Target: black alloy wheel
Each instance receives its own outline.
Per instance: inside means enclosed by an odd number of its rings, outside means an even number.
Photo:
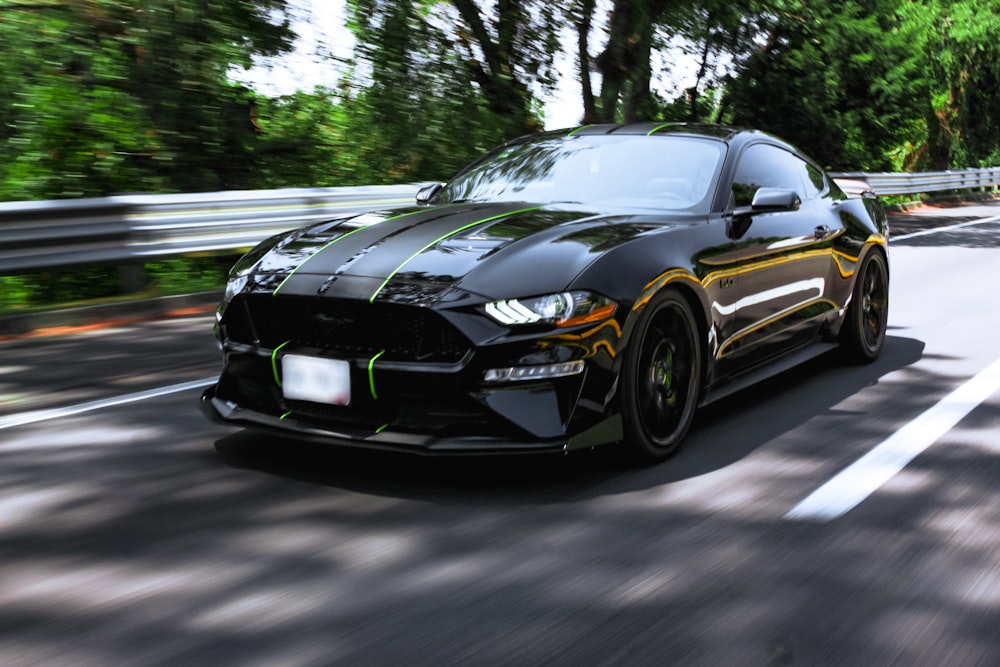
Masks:
[[[851,358],[866,363],[873,361],[879,356],[884,343],[888,318],[889,284],[887,263],[883,254],[877,250],[871,250],[865,258],[859,270],[852,295],[852,299],[841,336],[845,350]]]
[[[686,300],[676,291],[668,288],[653,298],[644,310],[627,353],[622,375],[622,409],[625,444],[629,453],[640,462],[650,463],[667,458],[676,452],[691,425],[699,397],[701,378],[701,346],[695,318]]]

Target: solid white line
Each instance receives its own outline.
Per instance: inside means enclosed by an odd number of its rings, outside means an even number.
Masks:
[[[861,502],[901,470],[918,455],[945,434],[970,412],[1000,389],[1000,360],[997,360],[859,459],[819,488],[788,512],[785,518],[828,521],[843,515]]]
[[[995,222],[1000,221],[1000,216],[994,216],[992,217],[965,222],[947,226],[928,229],[899,236],[891,236],[890,242],[900,241],[916,237],[934,234],[953,230],[965,227]]]
[[[41,410],[17,414],[6,417],[0,418],[0,430],[78,414],[100,409],[139,401],[207,386],[215,382],[217,378],[213,377],[207,379],[199,380],[167,386],[71,406]]]

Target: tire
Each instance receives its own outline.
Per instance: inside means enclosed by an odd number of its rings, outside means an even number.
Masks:
[[[840,336],[843,351],[849,361],[867,363],[874,361],[879,355],[883,346],[887,327],[889,296],[889,281],[887,263],[883,254],[877,250],[873,250],[866,256],[858,270],[850,304]]]
[[[695,317],[686,300],[676,291],[668,288],[653,298],[643,312],[625,356],[621,379],[621,410],[623,419],[624,451],[633,462],[648,464],[668,458],[679,448],[692,422],[699,398],[702,372],[701,344]]]

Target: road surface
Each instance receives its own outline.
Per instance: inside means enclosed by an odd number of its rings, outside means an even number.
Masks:
[[[0,343],[0,664],[5,665],[786,665],[1000,665],[1000,320],[1000,204],[982,205],[925,210],[893,218],[891,314],[884,354],[873,365],[843,367],[827,356],[702,411],[681,454],[658,467],[623,470],[602,450],[569,457],[450,460],[347,451],[247,433],[208,423],[197,411],[198,387],[219,370],[210,316],[167,319],[57,336],[19,338]]]

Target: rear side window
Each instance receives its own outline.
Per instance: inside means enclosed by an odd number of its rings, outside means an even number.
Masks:
[[[766,144],[754,144],[747,148],[740,157],[732,187],[735,206],[749,206],[755,194],[761,187],[781,188],[795,191],[804,200],[813,198],[821,192],[824,186],[823,176],[820,171],[786,150]]]

